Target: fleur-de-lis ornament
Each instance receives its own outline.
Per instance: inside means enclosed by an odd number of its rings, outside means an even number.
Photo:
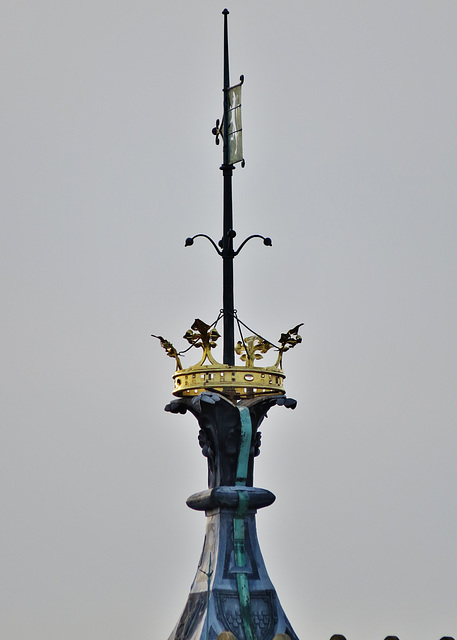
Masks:
[[[235,347],[235,351],[243,362],[246,362],[246,366],[250,367],[254,366],[254,361],[263,358],[263,354],[267,353],[273,346],[271,343],[257,336],[250,336],[245,338],[243,342],[239,341],[238,342]]]
[[[211,327],[199,319],[196,319],[189,330],[187,331],[183,337],[193,346],[198,347],[202,347],[203,349],[208,351],[212,348],[216,347],[216,342],[220,336],[220,335],[216,329]]]

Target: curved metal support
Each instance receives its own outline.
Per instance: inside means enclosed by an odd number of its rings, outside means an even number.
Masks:
[[[227,256],[232,258],[237,256],[248,241],[254,238],[262,238],[264,246],[272,246],[272,241],[270,237],[265,237],[259,234],[253,234],[244,240],[236,251],[233,251]],[[194,240],[199,237],[203,237],[210,241],[210,242],[220,257],[224,257],[224,251],[220,250],[212,238],[206,234],[196,234],[195,236],[186,238],[185,243],[186,247],[194,245]],[[236,235],[236,232],[232,230],[228,231],[228,236],[233,239]],[[223,239],[219,241],[219,246],[222,247],[223,245]]]
[[[253,234],[244,240],[240,246],[233,254],[234,257],[238,255],[247,242],[253,238],[260,238],[262,239],[265,246],[272,246],[272,242],[271,238],[262,236],[263,235],[257,234]]]
[[[218,248],[216,244],[213,240],[212,238],[205,234],[196,234],[195,236],[186,238],[185,243],[185,247],[192,246],[196,237],[203,237],[209,240],[218,254],[221,256],[223,255],[221,251]]]

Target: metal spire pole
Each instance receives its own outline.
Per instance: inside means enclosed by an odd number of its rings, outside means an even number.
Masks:
[[[205,237],[212,245],[223,261],[223,364],[230,366],[235,366],[235,339],[234,274],[233,261],[248,241],[254,238],[261,238],[266,246],[271,246],[271,239],[258,234],[249,235],[235,251],[233,241],[236,235],[233,226],[232,195],[232,177],[235,163],[240,162],[244,167],[244,159],[242,154],[241,97],[241,86],[244,81],[244,76],[240,75],[240,83],[230,87],[229,64],[228,28],[228,19],[229,11],[225,8],[222,13],[224,17],[224,63],[223,86],[223,115],[222,124],[217,118],[216,125],[212,130],[217,146],[222,136],[223,142],[223,162],[220,168],[223,173],[223,228],[222,239],[216,244],[210,236],[200,233],[186,239],[185,246],[192,246],[196,237]]]
[[[228,10],[224,8],[224,52],[223,119],[224,126],[223,145],[223,163],[221,167],[223,174],[223,226],[222,247],[223,269],[223,363],[233,366],[235,362],[234,349],[234,294],[233,261],[234,257],[233,246],[233,239],[235,235],[233,228],[232,195],[232,184],[233,166],[230,162],[229,113],[229,90],[230,86],[229,73],[228,28]]]

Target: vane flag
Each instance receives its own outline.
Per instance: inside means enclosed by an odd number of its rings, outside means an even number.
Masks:
[[[227,146],[228,163],[233,165],[239,162],[244,166],[243,150],[242,145],[241,103],[241,89],[244,79],[241,75],[240,82],[227,90],[229,107],[227,116],[228,120],[227,132],[225,132],[225,126],[224,117],[219,131]]]
[[[233,165],[240,162],[244,165],[242,142],[241,103],[241,90],[244,80],[244,76],[240,75],[240,83],[230,87],[229,74],[228,31],[227,17],[229,12],[226,8],[223,12],[224,18],[224,101],[223,107],[224,111],[221,124],[218,119],[212,133],[216,136],[216,144],[219,144],[219,134],[222,138],[224,143],[224,166]],[[225,123],[227,122],[227,131],[225,131]]]

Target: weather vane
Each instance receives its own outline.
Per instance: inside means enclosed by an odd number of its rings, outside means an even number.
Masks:
[[[234,299],[233,261],[244,246],[251,238],[257,237],[261,238],[266,246],[271,246],[271,239],[257,234],[250,236],[244,240],[237,250],[234,250],[233,241],[236,236],[233,226],[232,181],[234,165],[240,162],[244,168],[245,162],[243,156],[241,112],[241,91],[245,76],[240,75],[240,83],[230,87],[228,39],[228,12],[226,8],[223,12],[224,18],[224,74],[223,97],[223,113],[222,122],[216,119],[216,125],[211,132],[215,135],[216,144],[219,144],[219,138],[223,139],[223,163],[220,167],[223,173],[223,234],[219,243],[220,251],[212,239],[204,234],[199,234],[186,240],[186,246],[193,244],[194,238],[202,236],[208,238],[223,260],[223,362],[228,365],[234,365],[234,322],[235,318]]]

